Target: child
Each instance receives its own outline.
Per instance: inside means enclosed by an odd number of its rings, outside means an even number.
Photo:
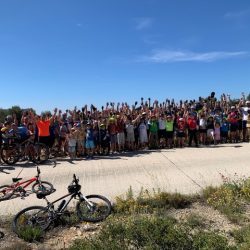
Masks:
[[[134,126],[130,118],[128,118],[126,122],[126,140],[128,149],[132,151],[134,150],[135,139]]]
[[[95,147],[94,142],[94,138],[93,129],[91,123],[87,123],[86,130],[86,140],[85,145],[87,153],[87,158],[89,158],[93,159],[93,155]]]
[[[222,143],[227,143],[228,141],[228,135],[229,127],[229,123],[226,118],[227,117],[224,117],[222,122],[220,130],[221,130],[221,139]]]
[[[68,136],[68,149],[69,155],[71,160],[75,159],[76,155],[76,148],[77,134],[77,130],[76,132],[75,128],[71,128],[70,132]]]
[[[179,118],[177,122],[177,142],[181,149],[184,145],[185,133],[185,130],[186,126],[184,118]]]
[[[214,136],[215,144],[221,143],[220,142],[221,138],[220,133],[220,123],[218,122],[215,123]]]

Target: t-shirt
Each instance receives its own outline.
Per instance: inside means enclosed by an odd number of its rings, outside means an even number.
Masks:
[[[50,124],[50,120],[46,120],[46,121],[39,120],[36,124],[38,128],[38,135],[43,137],[48,136],[50,135],[49,128]]]
[[[166,131],[170,132],[174,132],[173,131],[174,125],[173,127],[174,123],[173,121],[166,121],[165,123],[166,127]]]
[[[247,121],[248,117],[248,112],[249,108],[247,107],[242,107],[241,110],[242,115],[243,117],[242,116],[243,121]]]
[[[187,122],[189,129],[192,130],[196,129],[197,123],[195,119],[193,119],[189,118]]]
[[[156,121],[151,121],[149,125],[151,125],[149,127],[149,131],[155,133],[158,131],[158,125]]]
[[[159,119],[158,121],[160,131],[161,130],[165,130],[165,120],[164,119]]]

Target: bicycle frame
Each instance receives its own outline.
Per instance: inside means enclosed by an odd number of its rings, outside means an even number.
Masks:
[[[61,200],[63,200],[63,199],[68,197],[71,196],[70,198],[64,205],[61,209],[60,212],[63,212],[67,207],[71,201],[72,199],[76,198],[77,195],[79,198],[80,199],[84,199],[91,207],[92,205],[84,195],[80,192],[77,193],[70,194],[72,193],[70,193],[63,196],[52,202],[49,202],[47,198],[46,197],[44,198],[47,203],[47,207],[55,211],[57,210],[54,210],[54,204]]]
[[[38,177],[34,177],[30,179],[22,182],[13,183],[11,186],[11,187],[16,188],[22,186],[23,190],[24,189],[32,183],[38,180]],[[26,185],[23,185],[24,184]]]

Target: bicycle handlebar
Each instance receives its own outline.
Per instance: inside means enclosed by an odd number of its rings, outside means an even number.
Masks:
[[[73,174],[73,180],[77,185],[79,181],[78,179],[77,179],[75,174]]]

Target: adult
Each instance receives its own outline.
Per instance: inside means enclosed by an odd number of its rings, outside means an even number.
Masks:
[[[57,108],[55,108],[54,111],[54,113],[52,117],[49,117],[49,115],[45,113],[42,113],[41,116],[36,116],[35,121],[36,119],[36,125],[38,129],[38,141],[47,145],[48,146],[50,146],[50,126],[54,120],[56,116],[57,110]]]

